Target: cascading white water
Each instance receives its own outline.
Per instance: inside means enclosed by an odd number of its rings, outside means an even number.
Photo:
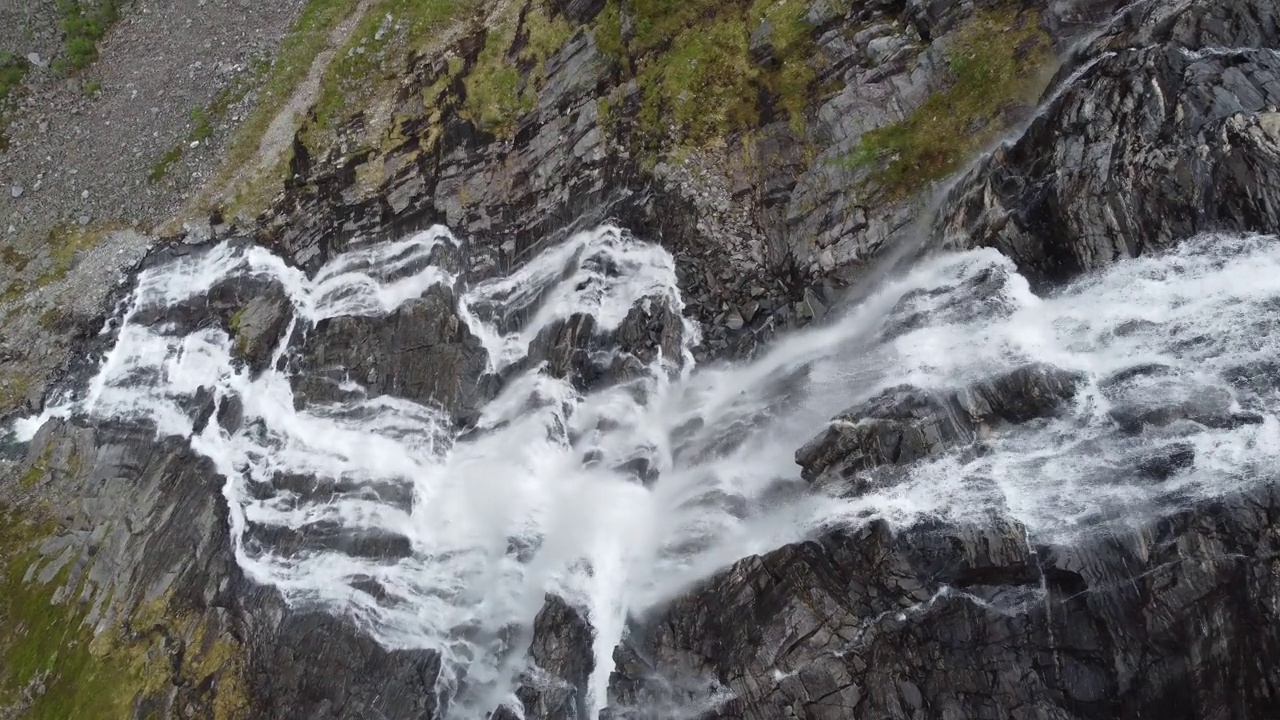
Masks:
[[[238,560],[251,578],[277,586],[291,600],[347,613],[387,646],[436,648],[444,658],[446,690],[462,679],[487,694],[453,708],[460,717],[507,699],[524,660],[516,628],[527,627],[550,591],[585,609],[597,635],[590,705],[603,707],[612,654],[628,616],[662,602],[743,556],[764,552],[828,528],[883,518],[901,526],[927,519],[980,520],[994,510],[1022,521],[1037,540],[1063,541],[1236,488],[1265,474],[1280,452],[1274,385],[1238,381],[1278,356],[1280,336],[1270,332],[1280,310],[1280,242],[1265,236],[1198,237],[1171,254],[1120,263],[1046,298],[1035,297],[1009,261],[989,249],[930,258],[819,328],[789,335],[754,362],[695,369],[689,349],[698,337],[686,322],[684,358],[660,358],[641,381],[584,395],[535,367],[514,379],[482,411],[477,430],[460,439],[442,412],[400,398],[380,397],[295,409],[288,376],[271,368],[256,378],[232,363],[233,340],[218,326],[188,332],[130,321],[142,311],[189,301],[227,278],[272,277],[285,287],[300,328],[340,315],[383,316],[438,282],[453,286],[459,279],[427,262],[437,247],[456,244],[446,229],[436,228],[403,241],[355,250],[332,260],[311,280],[261,248],[218,247],[141,273],[117,340],[85,397],[47,414],[83,413],[102,421],[131,418],[153,421],[161,434],[192,435],[187,403],[202,386],[243,401],[245,422],[234,434],[211,422],[190,442],[224,473]],[[837,413],[896,384],[952,389],[1035,360],[1088,374],[1087,388],[1065,415],[997,434],[980,457],[950,454],[916,466],[904,481],[849,499],[805,490],[792,455]],[[614,228],[603,228],[546,251],[509,277],[479,284],[460,293],[460,315],[484,344],[492,370],[518,363],[540,329],[575,313],[591,314],[602,333],[618,326],[635,304],[660,300],[682,310],[671,256]],[[353,534],[388,533],[408,538],[412,552],[402,559],[376,560],[320,548],[285,554],[247,536],[250,526],[298,529],[321,524]],[[1229,413],[1255,412],[1258,421],[1213,429],[1185,421],[1138,435],[1115,432],[1117,405],[1193,401],[1207,393],[1222,397]],[[1134,480],[1128,470],[1134,454],[1174,443],[1192,443],[1196,461],[1162,482]],[[288,476],[313,478],[345,489],[313,498],[276,483]],[[648,488],[613,467],[637,456],[648,459],[659,478]],[[1153,363],[1166,369],[1115,381],[1116,372]],[[44,418],[34,418],[19,427],[29,436]],[[975,297],[975,282],[992,290]]]

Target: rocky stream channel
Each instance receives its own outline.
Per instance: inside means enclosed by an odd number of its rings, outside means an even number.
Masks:
[[[455,96],[484,42],[463,36],[450,57],[415,57],[398,100],[410,106],[435,91],[435,111],[399,114],[393,140],[369,149],[357,116],[323,156],[296,139],[286,190],[253,225],[170,238],[153,249],[98,314],[81,319],[75,354],[37,406],[10,415],[0,451],[15,460],[4,507],[0,718],[658,718],[1239,719],[1280,714],[1280,9],[1274,0],[1057,1],[814,0],[803,15],[820,68],[802,132],[784,109],[785,93],[763,93],[757,125],[677,159],[647,162],[640,91],[583,30],[546,59],[539,95],[508,136],[465,118]],[[965,74],[955,51],[992,17],[1015,18],[1006,35],[1062,59],[1037,100],[1003,106],[987,147],[930,185],[907,186],[888,160],[859,155]],[[618,6],[592,0],[558,1],[551,12],[581,31]],[[764,25],[749,37],[752,60],[767,68],[787,50]]]

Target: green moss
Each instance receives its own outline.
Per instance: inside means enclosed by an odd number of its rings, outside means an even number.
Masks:
[[[148,181],[154,184],[166,177],[172,165],[182,158],[185,149],[180,145],[176,145],[164,153],[161,157],[153,166],[148,175]]]
[[[926,184],[955,172],[973,152],[996,138],[1005,127],[1003,120],[1009,108],[1019,102],[1031,100],[1042,88],[1041,71],[1051,59],[1050,40],[1040,25],[1038,13],[1022,12],[1012,6],[980,12],[962,27],[948,53],[954,81],[950,89],[931,96],[922,107],[905,120],[867,133],[848,163],[876,167],[872,179],[892,197],[903,197]]]
[[[7,101],[21,86],[30,67],[29,61],[4,50],[0,55],[0,103]]]
[[[193,127],[189,134],[189,141],[202,142],[212,136],[213,132],[212,124],[213,120],[210,112],[202,108],[196,108],[191,111],[191,116]]]
[[[85,83],[82,89],[83,94],[88,97],[93,98],[101,92],[102,88],[102,84],[98,81],[90,81]]]
[[[492,22],[486,29],[485,45],[465,78],[466,99],[462,114],[480,127],[501,136],[512,135],[519,115],[534,108],[545,81],[545,61],[565,46],[575,31],[573,25],[562,16],[555,14],[545,0],[533,0],[523,14],[519,14],[520,4],[512,3],[504,14]]]
[[[787,112],[794,130],[799,134],[804,128],[804,116],[817,75],[814,60],[813,28],[807,20],[807,4],[798,0],[755,0],[749,14],[750,27],[759,27],[761,23],[768,22],[773,29],[770,40],[777,66],[762,74],[762,81],[769,92],[778,98],[777,105]]]
[[[20,273],[25,269],[30,260],[26,255],[12,246],[7,245],[0,249],[0,261],[15,271]]]
[[[92,603],[81,601],[95,590],[72,577],[70,562],[48,583],[24,579],[47,558],[41,558],[36,548],[58,530],[53,523],[33,519],[27,514],[0,508],[0,626],[6,630],[0,637],[0,707],[28,720],[114,720],[131,717],[138,699],[163,696],[173,686],[199,689],[216,720],[232,720],[249,716],[239,647],[231,640],[207,634],[200,615],[182,609],[168,596],[134,608],[125,622],[113,624],[98,636],[85,621]]]
[[[7,150],[8,142],[4,132],[7,124],[6,115],[6,110],[11,100],[22,86],[30,67],[28,61],[7,51],[0,51],[0,151]]]
[[[652,59],[642,62],[638,78],[644,99],[639,118],[641,125],[654,135],[673,130],[677,138],[699,144],[724,135],[732,129],[754,124],[758,118],[755,90],[756,69],[750,64],[747,55],[748,35],[739,14],[731,13],[707,25],[691,28],[681,33],[671,48]]]
[[[25,294],[28,289],[27,282],[21,279],[17,279],[10,282],[3,293],[0,293],[0,302],[6,303],[15,301]]]
[[[326,71],[322,81],[320,94],[314,106],[311,126],[322,134],[349,117],[353,108],[364,108],[380,87],[399,81],[409,54],[437,35],[447,24],[463,17],[477,6],[477,0],[380,0],[368,10]]]
[[[65,277],[74,265],[76,256],[81,252],[96,246],[110,232],[120,227],[115,223],[98,223],[87,226],[60,224],[51,229],[47,237],[47,241],[51,256],[50,266],[36,279],[36,287],[44,287]]]
[[[48,309],[41,313],[38,322],[42,328],[50,330],[55,329],[62,320],[63,314],[59,308],[55,307]]]
[[[50,443],[26,472],[20,477],[19,482],[22,487],[29,489],[35,485],[48,474],[49,468],[49,463],[51,459],[54,446]]]
[[[478,58],[475,67],[466,76],[466,105],[462,113],[480,127],[502,134],[512,131],[514,121],[519,112],[528,108],[519,93],[520,71],[506,57],[511,38],[503,33],[501,28],[490,28],[486,38],[486,44]]]
[[[525,94],[531,94],[545,82],[545,61],[562,49],[574,34],[574,27],[563,15],[553,15],[544,3],[537,3],[530,7],[525,17],[525,25],[526,40],[519,56],[521,60],[532,65],[530,76],[530,82],[533,87]]]
[[[240,331],[242,330],[244,316],[248,307],[242,307],[233,314],[229,321],[229,329],[234,337],[237,349],[242,357],[248,356],[249,337]]]
[[[24,582],[25,575],[41,558],[35,548],[55,530],[50,523],[35,522],[11,512],[5,514],[0,540],[0,625],[6,629],[0,642],[0,707],[25,707],[20,716],[34,720],[74,718],[127,718],[132,708],[132,694],[127,692],[116,667],[96,661],[89,648],[92,634],[82,621],[87,610],[72,599],[57,603],[60,588],[69,583],[69,567],[64,567],[50,583]],[[33,691],[42,685],[43,692]]]
[[[97,43],[118,19],[123,0],[98,0],[92,3],[85,0],[58,0],[56,5],[64,38],[64,56],[54,59],[53,68],[63,73],[88,67],[98,58]]]
[[[623,37],[621,15],[617,0],[610,0],[598,16],[592,30],[597,48],[602,54],[620,64],[625,71],[630,72],[630,63]]]

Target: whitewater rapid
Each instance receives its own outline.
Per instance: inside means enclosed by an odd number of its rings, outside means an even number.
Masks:
[[[457,289],[458,315],[484,346],[492,373],[518,367],[539,331],[580,312],[594,317],[599,334],[616,329],[636,305],[664,302],[677,314],[684,308],[670,254],[611,226],[585,233],[546,251],[507,277],[471,285],[433,260],[463,246],[439,226],[400,241],[351,250],[309,277],[262,248],[221,245],[142,271],[102,367],[85,392],[18,426],[28,438],[49,415],[79,414],[101,421],[154,422],[159,434],[184,436],[224,474],[236,557],[251,579],[278,587],[288,600],[348,615],[388,647],[432,648],[443,655],[442,693],[456,697],[455,715],[479,714],[508,700],[525,664],[529,625],[550,591],[584,610],[596,633],[590,707],[604,707],[613,649],[624,635],[627,618],[668,600],[736,560],[832,529],[883,519],[900,526],[936,519],[982,522],[995,511],[1021,522],[1038,542],[1069,542],[1234,490],[1268,476],[1280,453],[1275,386],[1255,380],[1278,371],[1280,304],[1280,243],[1268,236],[1210,236],[1192,239],[1172,253],[1120,263],[1046,297],[1036,297],[1009,260],[989,249],[929,258],[817,328],[785,336],[753,362],[694,368],[698,329],[685,320],[679,357],[659,357],[639,380],[585,394],[536,366],[514,375],[464,436],[441,410],[386,395],[296,409],[285,361],[298,339],[325,318],[387,315],[437,284]],[[793,454],[838,413],[893,386],[953,389],[1034,361],[1085,373],[1087,385],[1064,415],[984,438],[986,453],[951,453],[916,465],[905,480],[857,497],[811,491],[800,478]],[[230,278],[278,281],[295,316],[267,370],[256,377],[235,358],[235,340],[217,324],[194,330],[136,319],[197,299]],[[286,552],[251,529],[320,527],[408,538],[408,557],[378,560],[321,549]],[[1116,433],[1116,407],[1200,399],[1208,393],[1253,421],[1217,429],[1186,421],[1139,434]],[[1177,444],[1194,446],[1196,462],[1160,482],[1132,478],[1132,457]],[[233,433],[212,421],[196,433],[191,401],[201,389],[243,403],[244,421]],[[643,457],[658,478],[647,486],[614,467]],[[339,490],[309,495],[281,479],[299,476]],[[1155,366],[1162,371],[1124,375],[1127,370]]]

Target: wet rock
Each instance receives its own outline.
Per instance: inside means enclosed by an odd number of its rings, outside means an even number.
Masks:
[[[294,557],[304,553],[322,551],[336,551],[353,557],[394,560],[412,556],[412,544],[408,538],[394,532],[375,528],[349,529],[334,521],[324,520],[296,528],[277,525],[250,523],[245,528],[245,543],[258,552],[268,552],[284,557]]]
[[[645,298],[634,306],[616,330],[600,332],[593,316],[578,313],[567,319],[550,323],[530,344],[527,356],[507,370],[508,376],[515,375],[543,363],[550,375],[571,380],[576,388],[582,391],[592,391],[646,375],[649,367],[661,357],[674,370],[683,365],[682,342],[684,330],[682,318],[662,298]]]
[[[529,654],[538,671],[535,677],[528,678],[517,692],[524,706],[525,717],[531,720],[586,720],[589,716],[586,699],[589,678],[594,668],[593,630],[581,613],[558,596],[548,595],[544,606],[534,620],[534,634]]]
[[[438,717],[437,682],[441,668],[439,655],[430,651],[388,651],[343,619],[324,613],[289,613],[272,634],[273,638],[290,638],[288,642],[262,643],[257,650],[263,673],[257,677],[254,689],[264,715],[289,720],[372,717],[400,720],[419,720]]]
[[[273,283],[267,291],[254,297],[232,316],[229,321],[230,329],[233,333],[234,346],[239,356],[245,360],[254,374],[261,373],[269,364],[293,317],[293,308],[291,302],[281,286]]]
[[[1141,458],[1138,464],[1138,470],[1142,475],[1158,481],[1163,481],[1180,471],[1191,467],[1195,464],[1196,454],[1195,446],[1186,443],[1176,443],[1160,449]]]
[[[1006,317],[1017,309],[1017,304],[1011,298],[1011,272],[1006,266],[987,266],[958,282],[928,289],[914,290],[904,295],[890,312],[881,330],[881,339],[890,341],[926,326],[961,325],[983,318]]]
[[[218,405],[216,417],[219,425],[229,434],[235,434],[242,427],[244,416],[243,402],[237,395],[232,395],[223,398]]]
[[[450,289],[436,285],[388,316],[340,317],[323,322],[307,335],[294,360],[293,386],[299,402],[304,404],[349,398],[342,383],[353,382],[371,397],[388,394],[439,407],[456,419],[477,405],[485,391],[481,381],[488,358],[481,344],[457,314],[455,297]]]
[[[1028,547],[1022,527],[997,520],[989,527],[937,526],[896,532],[879,522],[856,531],[840,531],[738,563],[652,617],[637,622],[610,683],[610,718],[663,718],[657,707],[703,707],[708,718],[847,717],[852,713],[878,717],[1034,718],[1191,717],[1214,715],[1223,695],[1239,699],[1240,710],[1266,708],[1275,673],[1243,671],[1229,659],[1239,652],[1265,655],[1280,650],[1275,607],[1255,599],[1278,586],[1264,555],[1280,538],[1266,517],[1280,502],[1274,487],[1193,511],[1135,533],[1095,539],[1072,546]],[[1240,640],[1224,644],[1174,618],[1209,617],[1222,632],[1242,632]],[[1229,560],[1198,544],[1220,548],[1224,542],[1241,553]],[[1155,662],[1159,672],[1133,672],[1145,662]]]
[[[858,474],[881,466],[906,464],[933,455],[951,446],[973,441],[982,427],[1024,423],[1032,419],[1054,415],[1074,396],[1083,376],[1042,364],[1033,364],[953,392],[923,391],[907,386],[895,387],[838,416],[829,427],[795,453],[805,479],[812,481],[826,474],[849,480],[859,486]]]
[[[603,9],[606,4],[605,0],[554,0],[551,4],[556,10],[575,23],[587,23],[593,20]]]

